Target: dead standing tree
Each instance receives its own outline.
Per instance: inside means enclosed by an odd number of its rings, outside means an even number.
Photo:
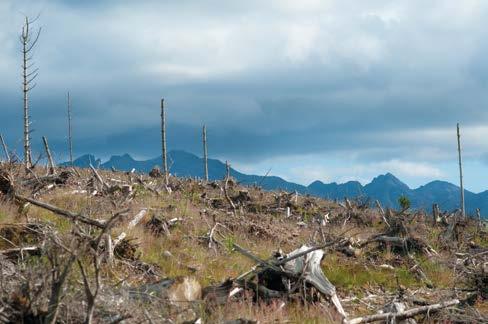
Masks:
[[[458,153],[459,165],[460,185],[460,205],[461,213],[463,220],[466,216],[465,211],[465,199],[464,195],[463,178],[462,163],[461,146],[460,135],[460,131],[459,122],[457,125],[457,137]]]
[[[37,32],[33,33],[31,30],[31,26],[38,18],[31,20],[26,16],[20,37],[20,41],[22,46],[22,71],[23,83],[22,81],[23,89],[23,120],[24,126],[23,132],[24,138],[24,162],[26,167],[29,168],[32,166],[32,159],[30,137],[29,104],[28,97],[29,93],[36,85],[34,81],[38,75],[38,68],[33,69],[32,54],[33,49],[37,43],[41,32],[41,28],[37,28]]]
[[[207,136],[206,127],[204,124],[203,129],[203,134],[202,132],[203,141],[203,151],[204,169],[204,177],[205,181],[209,181],[208,168],[208,160],[207,141]]]
[[[67,97],[67,103],[68,123],[68,146],[70,162],[71,166],[73,166],[73,158],[72,139],[72,125],[71,120],[72,122],[71,111],[71,107],[70,94],[68,90]]]
[[[165,98],[161,99],[161,122],[162,144],[162,158],[163,170],[165,179],[165,183],[167,187],[169,183],[168,176],[167,155],[166,134],[166,125],[165,114],[164,99]]]

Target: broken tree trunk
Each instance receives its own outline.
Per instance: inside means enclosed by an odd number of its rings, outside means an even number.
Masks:
[[[353,324],[368,323],[380,321],[387,321],[392,323],[398,321],[413,317],[422,314],[429,314],[433,312],[437,311],[441,309],[459,304],[458,298],[453,300],[449,301],[431,305],[414,308],[402,312],[394,313],[385,313],[355,318],[350,320],[346,321],[347,324]]]
[[[55,172],[55,165],[50,151],[47,139],[44,135],[42,138],[44,145],[44,146],[48,160],[49,172],[49,174],[54,174]]]
[[[224,194],[226,199],[231,207],[233,211],[234,217],[236,214],[236,207],[234,203],[230,197],[228,191],[228,183],[230,179],[230,166],[227,160],[226,162],[226,174],[224,186]]]
[[[289,258],[302,253],[303,251],[308,253],[287,262],[283,265],[285,269],[292,273],[303,277],[305,281],[315,287],[316,289],[329,298],[336,308],[339,313],[346,319],[347,315],[344,310],[336,293],[335,287],[325,276],[320,266],[321,261],[326,253],[322,249],[312,250],[309,246],[303,245],[303,246],[287,255]]]
[[[100,183],[102,185],[102,189],[108,189],[109,187],[103,180],[102,178],[94,167],[90,164],[89,166],[92,171],[94,174],[96,178]]]

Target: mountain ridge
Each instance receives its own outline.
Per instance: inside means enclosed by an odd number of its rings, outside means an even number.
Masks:
[[[265,176],[245,174],[231,168],[231,175],[241,183],[247,185],[259,185],[266,190],[277,190],[296,191],[302,194],[308,194],[333,200],[346,198],[367,197],[372,201],[378,200],[385,207],[398,208],[398,197],[404,195],[411,199],[412,208],[430,210],[433,203],[438,203],[441,209],[450,211],[458,208],[460,191],[459,187],[451,183],[440,180],[434,180],[413,190],[390,172],[376,177],[369,183],[364,185],[357,181],[349,181],[345,183],[325,183],[319,180],[313,181],[307,186],[288,181],[278,176]],[[161,165],[161,156],[146,160],[136,160],[126,153],[121,155],[113,155],[105,162],[91,154],[85,154],[74,160],[74,166],[87,168],[91,163],[103,169],[109,169],[113,168],[123,171],[129,171],[133,169],[140,172],[148,172],[155,166]],[[202,158],[182,150],[173,150],[168,153],[168,162],[171,173],[177,176],[203,178],[203,162]],[[484,217],[488,217],[488,189],[478,194],[465,190],[466,209],[469,215],[475,214],[476,208],[480,208]],[[225,164],[218,159],[208,159],[209,179],[214,180],[222,179],[225,173]],[[69,165],[68,161],[61,165]]]

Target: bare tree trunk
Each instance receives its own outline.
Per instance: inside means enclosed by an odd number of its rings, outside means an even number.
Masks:
[[[1,133],[0,135],[0,139],[4,152],[6,159],[6,160],[9,164],[11,161],[10,155],[8,151],[8,149],[5,142],[3,137]]]
[[[462,217],[462,218],[466,218],[465,209],[465,199],[464,195],[463,178],[462,163],[461,146],[460,135],[460,131],[459,122],[457,125],[457,136],[458,152],[459,164],[460,184],[460,192],[461,190],[460,199],[460,206]]]
[[[70,94],[68,91],[67,96],[67,101],[68,121],[68,144],[70,163],[73,168],[73,158],[72,139],[72,127],[71,120],[72,122],[71,113],[71,109]]]
[[[166,132],[166,125],[165,112],[164,103],[164,99],[165,98],[161,99],[161,122],[162,142],[162,158],[163,170],[165,178],[165,183],[167,186],[169,182],[168,177],[167,155]]]
[[[48,157],[49,169],[49,174],[54,174],[55,172],[55,165],[49,148],[47,139],[44,135],[42,138],[47,156]]]
[[[206,127],[204,124],[203,129],[203,150],[204,170],[204,177],[205,181],[209,181],[208,168],[208,159],[207,142],[207,138]]]
[[[30,138],[29,104],[28,97],[29,91],[33,89],[36,85],[31,83],[36,79],[38,73],[38,68],[31,70],[33,63],[29,63],[32,59],[30,53],[38,41],[41,30],[39,27],[35,38],[32,38],[33,35],[30,30],[31,24],[38,18],[31,20],[26,16],[20,37],[20,41],[22,46],[22,74],[23,80],[22,84],[23,88],[23,112],[24,158],[25,167],[32,168],[32,158]]]
[[[477,231],[479,232],[481,228],[482,224],[481,217],[481,213],[479,208],[477,208],[476,211],[478,220],[477,227]]]

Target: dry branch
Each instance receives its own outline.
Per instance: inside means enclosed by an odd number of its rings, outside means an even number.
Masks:
[[[426,314],[437,311],[441,309],[459,304],[458,298],[453,300],[449,301],[431,305],[414,308],[403,312],[393,313],[392,312],[388,313],[378,314],[355,318],[350,320],[346,321],[347,324],[353,324],[368,323],[380,321],[396,322],[397,321],[402,320],[416,316],[422,314]]]

